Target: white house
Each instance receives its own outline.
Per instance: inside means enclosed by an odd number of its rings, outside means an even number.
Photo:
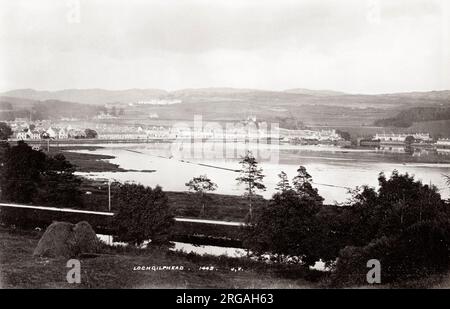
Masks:
[[[432,141],[432,139],[429,133],[414,133],[413,136],[416,140],[427,141]]]
[[[62,128],[58,133],[58,138],[61,139],[68,139],[68,131],[67,133],[66,129]]]
[[[22,131],[22,132],[17,133],[16,137],[18,141],[19,140],[27,140],[28,138],[28,132],[26,132]]]
[[[53,138],[53,139],[57,137],[57,135],[56,131],[52,128],[51,127],[45,132],[46,134],[49,138]]]
[[[34,140],[40,140],[41,138],[41,133],[37,131],[31,131],[31,132],[29,131],[28,133],[29,139]]]
[[[374,138],[375,140],[379,140],[383,142],[404,142],[406,138],[409,135],[403,134],[385,133],[377,133]]]
[[[443,148],[450,149],[450,139],[446,138],[441,138],[436,142],[436,146],[439,148]]]

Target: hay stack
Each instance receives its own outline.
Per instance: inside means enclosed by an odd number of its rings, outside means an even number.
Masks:
[[[99,251],[99,241],[93,229],[87,222],[83,221],[76,224],[77,225],[65,222],[54,222],[47,228],[34,251],[33,255],[37,256],[52,257],[67,257],[65,258],[75,257],[81,253],[94,253]]]

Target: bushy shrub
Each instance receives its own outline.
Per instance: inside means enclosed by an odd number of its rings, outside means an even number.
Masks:
[[[334,285],[357,285],[366,284],[367,264],[370,259],[377,259],[381,262],[383,283],[419,278],[448,270],[450,235],[449,205],[441,197],[436,187],[418,181],[408,174],[400,174],[395,170],[389,178],[380,173],[378,190],[365,186],[355,191],[350,202],[342,207],[323,205],[321,197],[316,190],[312,188],[309,175],[305,169],[300,169],[295,190],[285,189],[273,195],[272,199],[256,213],[243,238],[245,247],[258,257],[269,257],[278,262],[299,262],[306,265],[312,265],[320,259],[335,270],[331,280]]]
[[[288,261],[293,262],[297,262],[308,265],[314,265],[315,262],[320,259],[320,226],[315,215],[320,207],[320,203],[315,199],[305,195],[300,195],[291,189],[274,195],[269,204],[258,210],[251,223],[247,228],[244,238],[244,246],[252,251],[253,254],[260,257],[269,254],[275,261],[282,262]]]
[[[127,183],[120,186],[117,192],[117,207],[118,211],[114,218],[114,224],[117,229],[118,240],[128,242],[136,245],[140,245],[145,241],[150,239],[152,244],[158,244],[165,243],[169,240],[174,220],[173,214],[169,206],[167,196],[159,186],[152,188],[141,185]]]
[[[382,237],[374,240],[364,247],[358,247],[348,246],[341,250],[337,262],[335,271],[332,277],[333,284],[339,286],[344,285],[362,285],[367,284],[366,275],[369,270],[366,263],[373,258],[379,260],[381,267],[381,277],[382,283],[402,282],[406,280],[419,278],[442,272],[448,270],[449,264],[449,221],[425,221],[413,225],[405,230],[400,236]]]
[[[391,263],[392,254],[396,251],[395,247],[397,243],[395,239],[386,237],[382,237],[373,241],[366,246],[362,247],[348,246],[341,250],[339,254],[334,272],[332,276],[332,284],[336,286],[356,286],[368,284],[366,279],[367,274],[370,269],[367,266],[368,261],[372,259],[377,259],[381,265],[381,278],[382,282],[386,282],[386,270],[390,267],[386,264]]]
[[[81,193],[79,189],[81,181],[78,177],[74,175],[75,168],[62,154],[58,154],[53,157],[47,156],[44,152],[35,150],[24,142],[20,141],[17,146],[11,147],[4,147],[0,154],[0,177],[1,199],[9,202],[50,206],[59,207],[82,207]]]

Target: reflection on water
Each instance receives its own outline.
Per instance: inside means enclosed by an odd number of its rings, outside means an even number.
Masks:
[[[246,250],[240,248],[224,247],[205,245],[195,245],[187,243],[177,242],[172,242],[175,246],[170,250],[177,251],[188,253],[194,253],[200,255],[204,255],[206,254],[216,256],[220,256],[222,255],[230,257],[242,257],[246,255]],[[103,242],[111,246],[127,246],[127,243],[122,242],[114,241],[114,237],[110,235],[101,234],[97,234],[97,237]],[[141,246],[141,248],[145,248],[149,243],[149,241],[145,241]]]
[[[246,250],[238,248],[224,247],[213,246],[205,245],[195,245],[187,243],[174,242],[175,246],[172,250],[177,251],[188,253],[194,253],[200,255],[205,255],[205,254],[217,256],[222,256],[220,255],[231,257],[242,257],[246,256]]]
[[[187,243],[177,242],[173,242],[174,247],[169,250],[187,253],[193,253],[199,255],[226,256],[236,258],[245,257],[247,254],[246,250],[241,248],[224,247],[204,245],[195,245]],[[125,246],[128,244],[121,242],[115,242],[112,236],[109,235],[97,234],[97,236],[100,240],[109,245],[116,246]],[[328,270],[327,269],[322,261],[317,261],[314,266],[309,268],[322,271]],[[148,241],[143,243],[142,248],[145,248],[149,243]]]

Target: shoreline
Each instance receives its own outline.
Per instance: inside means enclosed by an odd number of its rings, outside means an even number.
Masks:
[[[413,152],[409,153],[400,151],[396,152],[393,148],[400,150],[404,148],[399,144],[381,144],[380,148],[359,146],[355,147],[339,147],[326,144],[312,145],[306,145],[284,144],[265,144],[260,146],[275,147],[274,151],[284,152],[285,151],[296,151],[295,159],[308,160],[361,160],[365,162],[390,163],[397,163],[401,164],[408,163],[450,164],[450,151],[445,151],[445,149],[433,148],[428,149],[420,147],[412,147]],[[116,158],[114,156],[81,152],[77,151],[93,151],[115,145],[140,145],[160,143],[165,143],[169,144],[174,142],[174,140],[162,139],[142,140],[112,140],[91,139],[87,140],[69,140],[65,141],[53,140],[47,145],[47,142],[30,140],[25,142],[31,145],[40,145],[44,150],[49,145],[50,153],[59,150],[76,162],[78,167],[77,171],[84,172],[152,172],[155,170],[140,170],[124,169],[107,161],[107,160]],[[292,159],[295,154],[287,154],[287,157],[281,158],[279,163],[285,163]],[[99,165],[93,165],[88,162],[94,159]],[[18,141],[8,141],[12,144]],[[208,145],[208,141],[206,141],[204,145]],[[254,145],[251,143],[244,143],[250,145]]]
[[[273,150],[286,154],[286,157],[280,158],[280,164],[288,163],[292,160],[304,160],[308,161],[313,160],[360,160],[364,162],[391,163],[399,163],[397,164],[412,163],[443,164],[450,164],[450,152],[443,152],[436,149],[425,150],[424,148],[419,151],[428,151],[423,153],[419,152],[410,153],[402,152],[396,152],[385,149],[380,149],[369,147],[354,147],[350,148],[340,147],[331,147],[328,145],[309,145],[296,147],[295,145],[280,145],[285,146]],[[106,160],[115,158],[115,156],[82,152],[84,153],[74,151],[93,151],[106,148],[111,145],[99,143],[95,145],[76,145],[54,146],[49,149],[60,149],[66,153],[73,153],[90,155],[94,159],[98,159],[113,166],[115,165],[105,161]],[[138,170],[130,170],[111,167],[110,171],[140,171]],[[295,153],[286,153],[288,151],[295,151]],[[120,144],[117,145],[128,145],[128,143]],[[390,148],[391,146],[385,145],[384,147]],[[84,173],[90,171],[83,169]],[[267,144],[268,148],[272,145]]]
[[[110,155],[94,154],[77,152],[80,150],[84,150],[93,151],[98,149],[105,148],[100,146],[65,146],[57,147],[51,146],[49,154],[54,155],[60,153],[62,153],[66,158],[69,161],[75,166],[77,172],[90,173],[113,172],[138,172],[151,173],[156,171],[154,170],[145,170],[125,169],[118,166],[120,165],[109,162],[109,160],[116,158]]]
[[[399,169],[419,168],[423,170],[427,168],[438,169],[442,168],[446,171],[450,166],[450,155],[440,160],[434,160],[433,155],[429,156],[410,156],[406,154],[398,153],[377,152],[369,149],[351,149],[340,148],[335,151],[326,147],[314,149],[308,147],[294,152],[290,151],[284,152],[283,149],[278,164],[283,165],[294,163],[304,165],[319,163],[336,165],[347,164],[362,164],[368,165],[377,164],[392,164],[397,165]],[[56,152],[60,151],[66,155],[66,158],[77,166],[77,172],[84,173],[79,175],[88,181],[94,180],[88,175],[91,174],[95,177],[102,177],[101,173],[126,173],[130,172],[145,173],[155,172],[155,170],[144,170],[126,169],[121,167],[117,164],[111,163],[111,160],[117,157],[114,153],[110,153],[107,145],[74,145],[70,146],[53,147],[49,149]],[[210,194],[213,196],[229,196],[233,199],[242,199],[241,195],[223,192]],[[175,195],[184,194],[189,195],[187,189],[180,190],[176,189],[165,191]],[[124,177],[111,175],[106,177],[112,177],[127,178],[126,174],[122,174]],[[117,145],[118,149],[125,149],[121,145]],[[333,200],[330,199],[328,204],[334,204]],[[271,197],[265,196],[265,201]],[[394,165],[391,169],[398,168]],[[320,185],[323,181],[317,181]],[[135,168],[139,166],[129,166]],[[392,170],[384,172],[390,173]],[[101,153],[103,148],[105,152]],[[332,162],[336,159],[336,163]]]

